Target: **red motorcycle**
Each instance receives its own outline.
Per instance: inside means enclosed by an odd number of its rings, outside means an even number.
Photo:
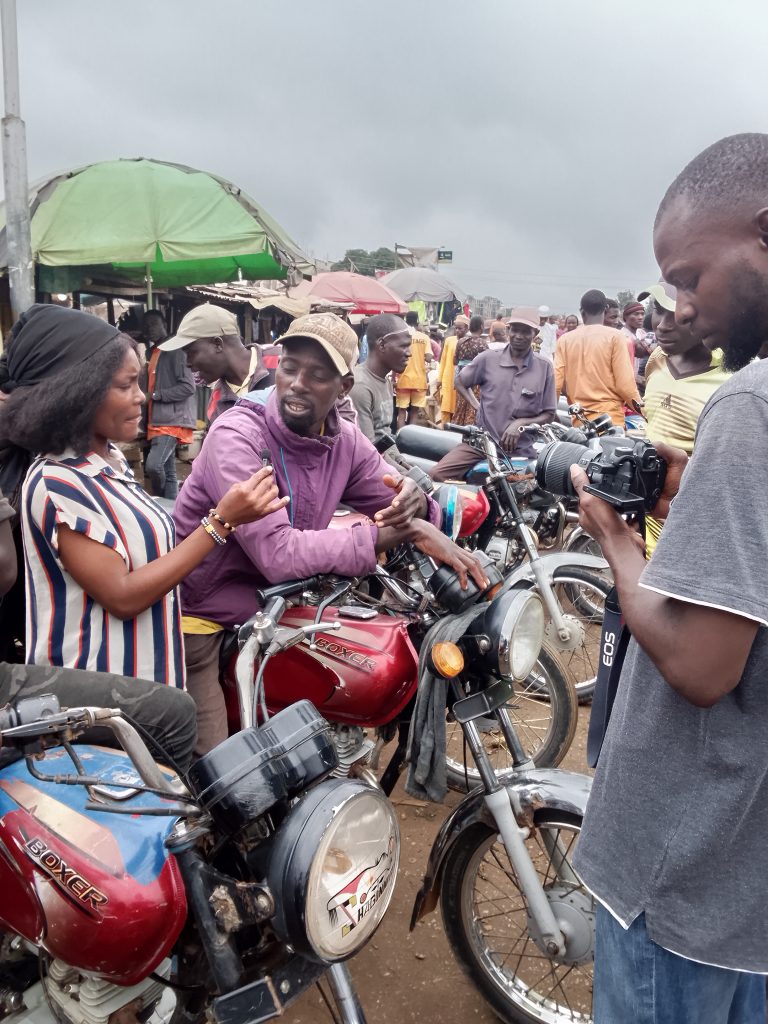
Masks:
[[[356,580],[320,577],[282,583],[261,590],[258,595],[263,609],[275,598],[292,602],[279,621],[288,630],[311,626],[315,634],[288,645],[264,665],[255,664],[251,645],[264,646],[253,619],[225,644],[223,681],[232,732],[243,722],[252,720],[252,708],[240,706],[236,700],[257,672],[263,718],[301,699],[309,699],[332,726],[341,775],[365,766],[377,770],[383,748],[396,737],[399,741],[380,782],[386,794],[392,792],[404,762],[413,703],[419,683],[419,653],[425,633],[462,600],[479,603],[509,600],[509,594],[496,597],[502,586],[501,576],[490,563],[485,569],[495,584],[482,595],[471,581],[465,596],[452,570],[437,567],[416,550],[406,546],[368,578]],[[518,682],[505,706],[524,750],[537,766],[552,767],[559,764],[571,743],[576,726],[578,705],[573,684],[565,677],[554,658],[542,649],[525,679]],[[448,786],[463,792],[480,781],[473,759],[467,759],[462,729],[446,708],[446,765]],[[495,770],[505,771],[513,762],[509,746],[491,717],[478,724]],[[468,681],[469,693],[504,675],[503,668],[479,659],[477,679]],[[486,638],[489,645],[505,646],[509,637]],[[348,523],[354,514],[340,512],[337,519]]]
[[[486,593],[471,584],[463,591],[453,570],[436,566],[421,553],[406,547],[384,568],[366,580],[303,579],[266,588],[260,595],[263,609],[240,629],[237,661],[231,665],[241,698],[233,712],[244,724],[263,718],[308,694],[331,721],[341,773],[367,775],[387,740],[398,735],[398,745],[380,780],[385,793],[392,790],[404,764],[408,766],[407,790],[422,799],[440,800],[448,787],[442,731],[446,714],[465,743],[473,767],[454,764],[457,783],[477,783],[448,817],[434,843],[414,910],[411,927],[440,904],[450,946],[480,991],[507,1024],[546,1024],[568,1020],[590,1021],[594,901],[573,870],[572,859],[591,781],[587,776],[535,766],[521,743],[516,720],[544,637],[545,615],[540,597],[527,587],[507,587],[498,576]],[[530,700],[539,716],[551,707],[538,694]],[[498,746],[507,751],[503,771],[494,766]],[[302,602],[285,612],[286,598]],[[265,652],[259,661],[254,660],[254,648]]]

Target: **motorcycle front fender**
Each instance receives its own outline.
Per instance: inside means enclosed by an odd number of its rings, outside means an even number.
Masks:
[[[558,769],[532,769],[512,776],[505,785],[508,792],[514,792],[513,806],[519,804],[518,824],[523,827],[532,825],[537,811],[544,808],[582,817],[585,811],[592,780],[590,776]],[[442,825],[432,847],[422,885],[415,899],[410,926],[411,931],[421,919],[435,909],[439,898],[444,863],[449,852],[467,829],[480,822],[492,829],[497,826],[484,800],[485,791],[481,786],[470,792],[453,811]]]
[[[591,537],[580,525],[577,525],[570,533],[563,547],[563,551],[570,551],[575,543],[583,537]]]
[[[598,571],[609,569],[609,564],[605,559],[592,555],[576,552],[570,552],[566,550],[542,555],[537,559],[551,578],[555,578],[567,567]],[[535,578],[530,562],[526,561],[517,567],[505,581],[504,590],[510,589],[520,585],[527,585],[535,583]]]

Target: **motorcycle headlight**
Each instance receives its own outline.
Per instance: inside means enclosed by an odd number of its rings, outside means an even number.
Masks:
[[[484,657],[491,667],[502,675],[520,681],[524,680],[533,669],[542,645],[544,633],[544,611],[539,597],[530,590],[510,590],[498,596],[474,622],[470,632],[480,638],[480,648]]]
[[[315,787],[300,800],[279,828],[271,849],[268,880],[277,907],[273,923],[278,934],[295,949],[312,958],[328,962],[341,961],[354,955],[371,937],[381,921],[393,895],[399,860],[399,828],[392,806],[383,793],[361,781],[329,779]]]

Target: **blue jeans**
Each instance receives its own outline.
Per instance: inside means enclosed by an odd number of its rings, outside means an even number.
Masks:
[[[700,964],[665,950],[648,937],[643,913],[626,930],[599,904],[597,908],[593,1011],[595,1024],[766,1024],[766,980],[764,976]]]
[[[148,479],[154,496],[169,499],[175,499],[178,493],[175,459],[177,439],[169,435],[160,435],[151,439],[145,462],[145,475]]]

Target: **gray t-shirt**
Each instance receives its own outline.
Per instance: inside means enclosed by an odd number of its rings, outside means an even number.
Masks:
[[[373,444],[385,434],[390,433],[393,416],[393,389],[390,379],[377,376],[368,367],[368,363],[355,366],[354,371],[355,382],[349,395],[357,412],[359,429]]]
[[[710,708],[696,708],[671,688],[639,645],[631,641],[595,779],[575,863],[589,888],[627,926],[644,911],[649,935],[657,944],[687,958],[724,967],[768,974],[768,595],[768,516],[763,505],[768,491],[768,360],[748,366],[720,388],[709,402],[699,421],[695,450],[655,552],[640,580],[643,586],[687,602],[724,609],[761,623],[739,685]]]

